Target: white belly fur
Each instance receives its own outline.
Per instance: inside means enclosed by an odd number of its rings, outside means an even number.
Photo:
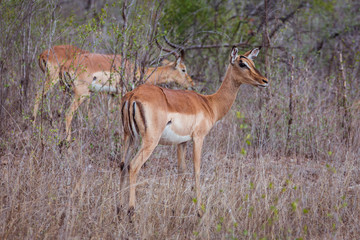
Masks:
[[[90,88],[91,91],[102,92],[116,93],[117,91],[117,89],[115,87],[107,85],[101,84],[99,84],[94,81],[93,81]]]
[[[191,140],[191,136],[188,135],[184,136],[179,135],[174,132],[171,128],[171,124],[170,124],[166,126],[161,136],[160,143],[161,144],[169,145],[174,144],[179,144]]]
[[[117,90],[115,86],[115,80],[117,76],[116,73],[112,73],[104,71],[100,72],[94,72],[96,73],[92,74],[93,80],[90,87],[90,90],[98,92],[102,92],[115,93],[117,92]]]

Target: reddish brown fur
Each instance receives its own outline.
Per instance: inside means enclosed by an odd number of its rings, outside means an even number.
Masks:
[[[231,55],[233,63],[229,65],[223,82],[220,88],[215,94],[209,95],[203,95],[192,91],[167,89],[152,85],[145,84],[126,94],[122,100],[122,115],[124,131],[124,145],[123,156],[121,162],[124,166],[129,143],[133,138],[140,134],[142,138],[142,144],[137,154],[130,163],[130,187],[129,210],[135,206],[135,189],[137,174],[156,146],[160,143],[178,145],[178,165],[180,174],[185,170],[184,153],[184,146],[186,141],[192,139],[194,143],[194,170],[198,205],[201,205],[199,185],[201,155],[201,151],[204,138],[211,129],[215,122],[219,120],[228,112],[236,98],[237,93],[241,84],[245,83],[250,84],[255,86],[266,87],[268,83],[267,79],[260,74],[255,68],[251,58],[257,57],[258,49],[255,49],[244,54],[247,58],[241,58],[236,54]],[[239,66],[241,60],[246,62],[252,69],[244,68]],[[166,137],[170,136],[170,140],[162,138],[164,133]],[[142,110],[137,107],[141,104]],[[147,125],[145,128],[144,121]],[[167,127],[166,134],[164,132]]]
[[[33,114],[33,124],[35,124],[39,105],[42,100],[43,96],[45,96],[50,89],[59,81],[60,70],[63,65],[70,59],[74,59],[80,54],[88,53],[88,52],[71,45],[58,45],[44,51],[39,55],[38,63],[40,68],[46,75],[45,83],[44,85],[44,89],[39,89],[36,95]]]
[[[45,84],[44,93],[39,89],[35,102],[33,115],[35,124],[37,113],[40,101],[47,91],[59,81],[59,76],[69,75],[73,80],[67,84],[73,85],[74,97],[72,103],[66,114],[66,133],[68,142],[71,138],[71,123],[74,114],[83,101],[87,99],[89,104],[90,87],[95,77],[99,79],[99,83],[116,89],[120,79],[119,70],[122,63],[120,55],[113,55],[89,53],[70,45],[56,46],[51,49],[52,54],[46,53],[49,51],[44,51],[39,58],[39,64],[41,69],[48,68],[48,74]],[[147,83],[154,84],[158,84],[172,82],[176,82],[185,87],[189,87],[195,85],[186,71],[186,67],[178,58],[177,62],[171,63],[167,63],[167,65],[154,68],[148,68],[144,77]],[[133,73],[134,65],[126,60],[125,65],[125,79],[130,78]],[[137,77],[140,77],[140,72],[137,70]],[[111,72],[112,74],[106,75]]]

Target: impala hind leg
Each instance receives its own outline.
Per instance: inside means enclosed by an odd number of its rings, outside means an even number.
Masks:
[[[134,158],[130,163],[129,168],[129,182],[130,186],[129,203],[129,207],[128,214],[130,218],[134,213],[136,198],[136,192],[135,194],[136,186],[136,182],[138,173],[142,166],[147,160],[155,148],[158,144],[159,139],[156,141],[148,137],[144,137],[142,140],[142,144],[140,149]]]
[[[123,189],[123,184],[124,186],[126,171],[128,166],[126,159],[127,161],[128,150],[129,152],[129,147],[131,142],[130,135],[124,133],[124,144],[122,148],[122,156],[121,161],[119,165],[120,169],[120,189]]]
[[[48,91],[59,81],[59,79],[55,77],[51,77],[52,75],[48,76],[47,76],[45,80],[44,86],[39,89],[36,94],[33,112],[33,126],[35,126],[37,116],[39,108],[40,103],[41,103],[43,98],[47,95]],[[49,112],[50,116],[52,114],[51,111]]]
[[[90,125],[93,126],[93,120],[92,122],[93,118],[91,109],[90,105],[91,97],[90,95],[87,99],[85,105],[86,103],[86,108],[88,120]]]
[[[130,136],[126,133],[124,133],[124,144],[122,150],[123,148],[122,153],[123,154],[121,160],[119,167],[120,166],[121,171],[124,171],[124,167],[126,167],[126,159],[128,152],[130,144],[130,140],[131,142]]]
[[[73,117],[76,111],[79,107],[87,98],[83,95],[79,95],[75,94],[73,101],[70,106],[68,111],[66,114],[66,141],[70,142],[71,138],[71,125]]]
[[[130,144],[131,142],[130,135],[125,132],[124,135],[124,143],[122,147],[122,154],[121,161],[119,165],[120,169],[120,191],[123,192],[125,181],[126,183],[127,163],[127,156],[129,149]],[[120,213],[123,206],[124,200],[121,193],[120,204],[117,208],[117,213],[120,220]]]

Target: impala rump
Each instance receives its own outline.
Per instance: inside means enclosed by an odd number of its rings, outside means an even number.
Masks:
[[[144,109],[141,103],[141,102],[132,101],[130,100],[131,96],[128,96],[128,94],[126,94],[123,99],[126,97],[130,99],[124,101],[121,107],[121,114],[123,127],[125,132],[130,135],[132,141],[133,140],[137,138],[141,133],[142,130],[142,132],[146,131],[147,127],[144,111]]]
[[[123,97],[122,102],[121,110],[123,126],[126,133],[133,139],[140,135],[143,137],[147,134],[160,134],[158,140],[160,144],[165,145],[179,144],[185,142],[190,141],[192,137],[193,127],[201,124],[206,125],[209,123],[203,121],[204,114],[208,114],[213,115],[209,108],[208,102],[195,93],[190,91],[177,90],[173,90],[151,85],[145,84],[137,88],[141,90],[129,92]],[[201,111],[195,111],[194,106],[200,104]],[[147,125],[156,126],[156,129],[147,128]],[[157,108],[156,112],[150,111]],[[186,92],[188,95],[181,94]],[[147,91],[142,93],[142,90]]]

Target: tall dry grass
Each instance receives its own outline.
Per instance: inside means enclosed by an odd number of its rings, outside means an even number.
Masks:
[[[6,125],[1,132],[0,185],[0,235],[2,239],[100,238],[105,239],[342,239],[356,239],[360,232],[360,208],[359,113],[355,108],[349,108],[352,115],[350,137],[343,139],[344,128],[341,124],[342,116],[333,93],[335,80],[318,81],[318,76],[323,74],[311,68],[312,63],[297,63],[293,75],[293,120],[288,138],[289,100],[289,89],[286,81],[291,77],[281,64],[271,69],[268,75],[272,81],[268,93],[248,86],[242,86],[235,104],[227,116],[217,124],[206,138],[202,155],[201,188],[205,214],[202,218],[197,218],[192,165],[192,144],[188,143],[187,169],[182,186],[177,184],[176,147],[159,146],[139,173],[136,214],[133,223],[129,223],[127,215],[128,188],[120,189],[120,175],[117,165],[121,152],[122,136],[118,109],[110,109],[106,106],[107,96],[96,97],[92,103],[94,118],[91,124],[87,118],[86,109],[82,106],[73,123],[75,141],[70,144],[70,151],[60,145],[64,135],[63,115],[70,98],[55,90],[45,103],[43,117],[36,130],[30,127],[31,103],[22,112],[9,110],[15,103],[6,109]],[[53,120],[46,112],[50,109],[53,113]],[[350,103],[355,95],[348,95]],[[258,105],[260,97],[264,105]]]

